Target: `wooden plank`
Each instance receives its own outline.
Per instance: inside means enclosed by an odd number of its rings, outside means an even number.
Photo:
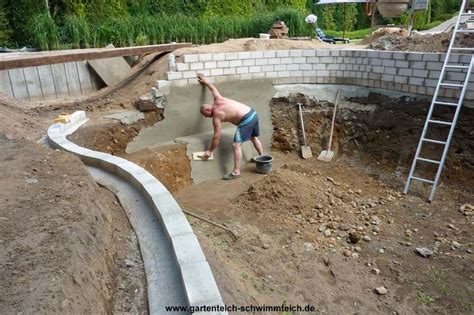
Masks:
[[[168,44],[118,48],[108,49],[104,48],[100,49],[86,49],[63,51],[32,53],[13,55],[8,55],[0,56],[0,70],[29,67],[43,65],[64,63],[78,61],[91,60],[116,57],[131,56],[148,54],[152,53],[169,52],[180,48],[189,47],[193,44],[189,43],[178,43],[176,44]]]
[[[52,71],[58,99],[68,97],[69,95],[69,90],[67,81],[66,77],[66,73],[64,64],[54,64],[50,67],[52,67]]]
[[[78,96],[82,95],[81,87],[80,85],[79,76],[75,62],[71,62],[69,63],[65,63],[66,75],[66,77],[69,89],[69,95],[72,96]]]
[[[10,81],[8,74],[8,70],[4,70],[0,71],[0,92],[4,93],[10,96],[13,96],[13,93]]]
[[[55,84],[53,79],[53,75],[51,66],[49,65],[45,65],[43,66],[39,66],[37,67],[40,78],[41,84],[43,91],[44,99],[47,100],[57,99]]]
[[[23,69],[11,69],[9,70],[8,70],[12,87],[14,97],[18,99],[29,99],[29,97],[23,72]]]
[[[78,61],[76,63],[78,71],[80,83],[81,85],[82,95],[87,95],[94,91],[92,84],[91,76],[88,68],[89,66],[86,61]]]
[[[29,67],[23,69],[25,76],[26,86],[28,90],[30,101],[39,101],[43,100],[43,94],[41,85],[40,81],[36,67]]]

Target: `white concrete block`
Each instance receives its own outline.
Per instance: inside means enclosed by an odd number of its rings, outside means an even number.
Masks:
[[[199,262],[206,261],[206,258],[194,233],[190,233],[186,234],[176,235],[171,238],[172,247],[179,265],[182,266]]]
[[[252,51],[251,54],[251,58],[255,59],[264,58],[264,52],[262,51]]]
[[[272,65],[266,65],[262,66],[262,71],[266,72],[270,72],[274,71],[274,66]]]
[[[316,56],[319,57],[329,57],[330,55],[330,50],[324,49],[318,49],[316,52]]]
[[[268,60],[268,64],[271,65],[280,64],[280,58],[269,58]]]
[[[244,60],[244,59],[248,59],[252,58],[251,56],[251,52],[239,52],[238,55],[239,55],[239,59]]]
[[[305,63],[307,62],[306,57],[295,57],[293,60],[294,63],[299,64]]]
[[[192,55],[183,55],[183,61],[186,63],[190,63],[199,61],[199,56],[196,54]]]
[[[290,76],[290,72],[288,71],[278,71],[277,74],[278,72],[278,77],[281,78],[285,78]]]
[[[190,67],[189,63],[177,63],[176,66],[177,71],[187,71],[191,68]]]
[[[264,58],[275,58],[276,56],[276,51],[264,51]]]
[[[299,70],[299,64],[290,64],[288,65],[287,66],[287,70],[293,71],[295,70]]]
[[[212,61],[213,59],[213,55],[212,53],[208,53],[206,54],[201,54],[197,55],[199,56],[199,61],[203,62],[208,61]]]
[[[280,61],[281,64],[292,64],[293,62],[293,58],[287,57],[283,57],[285,58],[281,58]]]
[[[183,78],[185,79],[192,78],[196,78],[197,76],[197,72],[195,71],[184,71],[183,74]]]
[[[242,65],[242,61],[240,60],[231,60],[230,63],[230,67],[241,67]]]
[[[223,71],[223,69],[221,68],[217,68],[215,69],[211,69],[211,76],[219,76],[224,74]]]
[[[223,74],[226,75],[234,75],[238,72],[236,72],[236,68],[223,68]]]
[[[268,63],[268,59],[255,59],[255,65],[267,65]]]
[[[318,57],[308,57],[307,60],[308,63],[320,63],[320,58]]]
[[[261,72],[261,66],[253,66],[249,67],[249,73],[257,73]]]
[[[280,64],[278,64],[274,66],[274,70],[277,71],[283,71],[287,70],[287,65],[283,64],[284,65]]]
[[[316,55],[316,50],[303,50],[302,56],[305,57],[315,57]]]
[[[301,50],[290,50],[290,57],[302,57],[303,53],[303,51]]]
[[[245,59],[243,60],[242,61],[242,65],[245,66],[254,66],[255,64],[255,59]]]
[[[214,53],[213,56],[213,60],[216,61],[220,61],[225,60],[226,56],[225,53]]]
[[[222,68],[229,68],[230,66],[230,61],[217,61],[217,67]]]
[[[237,52],[234,52],[230,53],[226,53],[225,56],[225,60],[238,60],[239,58],[239,53]]]
[[[167,80],[171,81],[174,80],[178,80],[183,78],[181,72],[167,72]]]
[[[190,66],[190,70],[199,70],[204,69],[204,63],[202,62],[198,62],[194,63],[191,63]]]
[[[217,62],[213,61],[209,61],[204,63],[204,68],[207,69],[213,69],[217,67]]]
[[[207,262],[202,262],[181,266],[180,265],[182,279],[186,292],[189,305],[194,306],[204,305],[216,301],[221,301],[222,299],[219,290],[215,281],[211,270]]]
[[[289,57],[289,51],[287,50],[279,50],[278,52],[277,50],[276,56],[280,58],[283,57]]]
[[[236,68],[237,74],[245,74],[249,73],[249,71],[248,67],[238,67]]]

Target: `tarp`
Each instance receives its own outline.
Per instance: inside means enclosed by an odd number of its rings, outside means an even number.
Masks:
[[[367,1],[365,0],[321,0],[317,3],[318,5],[323,4],[334,4],[351,3],[364,3]]]

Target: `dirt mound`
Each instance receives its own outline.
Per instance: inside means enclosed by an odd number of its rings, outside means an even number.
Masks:
[[[371,35],[360,42],[360,44],[361,44],[365,45],[370,44],[376,41],[380,38],[386,36],[390,36],[407,37],[409,32],[405,29],[399,28],[381,28],[371,33]]]
[[[452,35],[451,33],[427,34],[415,33],[410,37],[406,37],[395,35],[386,35],[379,38],[370,44],[367,48],[378,50],[405,51],[432,52],[446,52],[448,48]],[[472,47],[474,44],[474,36],[471,34],[464,34],[460,36],[459,34],[455,44],[460,47]]]
[[[226,41],[222,43],[208,45],[195,47],[178,49],[173,53],[177,56],[181,56],[185,54],[215,53],[247,51],[276,50],[289,49],[306,49],[329,48],[334,47],[329,44],[324,43],[314,40],[308,40],[304,41],[300,40],[276,39],[265,39],[246,38],[242,39],[234,39]]]

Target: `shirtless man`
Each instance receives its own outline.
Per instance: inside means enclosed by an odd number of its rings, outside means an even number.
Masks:
[[[246,141],[251,140],[259,155],[263,154],[262,145],[258,138],[259,134],[259,125],[257,113],[248,106],[234,100],[222,96],[217,89],[203,74],[198,73],[198,82],[207,87],[212,93],[214,100],[213,105],[205,104],[201,105],[200,112],[205,118],[212,118],[214,133],[211,143],[203,158],[208,159],[217,146],[220,140],[222,123],[229,122],[237,126],[237,129],[232,143],[234,158],[234,169],[223,177],[226,180],[234,179],[240,177],[240,167],[242,155],[241,144]]]

